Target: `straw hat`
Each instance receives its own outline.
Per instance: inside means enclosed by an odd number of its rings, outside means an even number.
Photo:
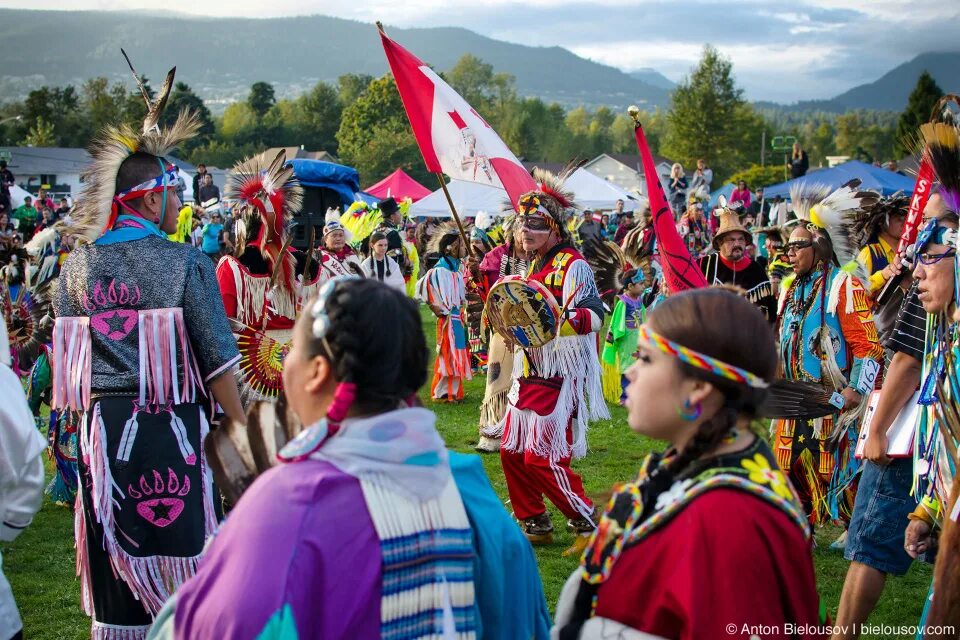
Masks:
[[[725,196],[720,196],[718,203],[718,209],[713,213],[720,218],[720,224],[718,230],[713,239],[712,243],[715,249],[719,249],[722,236],[734,232],[740,232],[744,234],[749,241],[751,235],[750,231],[743,226],[740,221],[739,213],[736,209],[728,207]]]

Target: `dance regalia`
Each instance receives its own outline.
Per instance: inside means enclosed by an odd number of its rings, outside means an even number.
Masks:
[[[285,151],[274,156],[260,155],[241,161],[231,171],[228,178],[228,189],[231,198],[237,201],[233,214],[238,220],[237,255],[223,256],[217,266],[217,279],[225,308],[241,353],[241,399],[247,407],[255,400],[275,400],[282,392],[282,363],[288,352],[298,308],[316,291],[321,277],[319,273],[303,273],[303,263],[287,244],[286,222],[301,206],[302,190],[293,178],[292,168],[286,163]],[[247,238],[248,230],[257,228],[254,240]]]
[[[216,275],[225,310],[233,328],[233,333],[242,356],[240,371],[242,377],[241,394],[245,406],[256,400],[275,400],[282,391],[282,365],[289,348],[296,316],[298,297],[296,292],[284,287],[271,286],[271,276],[257,246],[250,244],[240,258],[230,255],[222,257],[216,268]]]
[[[508,401],[507,397],[513,381],[512,373],[513,369],[514,353],[508,349],[501,335],[491,331],[489,337],[486,384],[484,397],[480,407],[480,428],[481,432],[495,427],[503,419]],[[522,275],[526,273],[529,266],[526,260],[513,258],[513,244],[504,244],[493,249],[485,255],[479,266],[485,292],[489,290],[498,279],[510,275]]]
[[[511,499],[511,505],[518,519],[523,520],[544,514],[543,497],[545,493],[567,517],[573,519],[589,518],[594,508],[584,494],[581,478],[569,468],[571,459],[583,457],[587,449],[587,431],[589,421],[609,418],[609,412],[603,399],[596,333],[600,328],[592,325],[591,315],[599,317],[602,325],[603,312],[592,269],[579,253],[567,243],[556,246],[535,262],[528,271],[528,279],[541,283],[550,291],[561,306],[567,306],[574,316],[563,323],[559,336],[541,347],[517,351],[513,367],[513,384],[504,418],[484,435],[502,438],[501,457]]]
[[[747,299],[760,308],[771,322],[776,321],[776,300],[770,280],[763,267],[745,255],[740,260],[735,262],[726,260],[716,252],[700,259],[700,267],[710,285],[724,284],[737,286],[745,291]]]
[[[84,610],[94,617],[93,638],[143,638],[152,618],[181,582],[194,573],[206,539],[217,523],[212,482],[207,472],[203,444],[209,428],[206,383],[230,370],[240,359],[225,316],[210,261],[194,247],[169,241],[155,225],[143,219],[121,215],[113,231],[73,251],[62,267],[54,303],[56,315],[53,348],[53,409],[81,412],[79,469],[81,490],[76,512],[77,563]]]
[[[319,285],[333,278],[350,275],[359,275],[361,272],[361,261],[355,252],[347,244],[338,253],[325,248],[320,249],[319,253],[320,265],[320,274]]]
[[[830,265],[795,279],[783,292],[781,300],[781,359],[786,380],[821,382],[828,390],[840,392],[846,386],[854,389],[863,397],[858,408],[812,420],[776,420],[772,423],[777,461],[796,488],[812,523],[818,525],[830,520],[847,522],[852,512],[856,486],[854,481],[860,465],[853,455],[861,418],[870,392],[878,380],[883,354],[871,314],[867,294],[857,279],[844,271]]]
[[[625,293],[617,296],[603,350],[601,356],[602,360],[604,397],[608,402],[622,403],[625,397],[626,383],[625,372],[634,361],[638,343],[637,331],[643,321],[645,315],[642,298],[632,298]]]
[[[559,637],[592,640],[619,638],[693,640],[724,637],[747,638],[753,632],[741,630],[746,626],[769,626],[771,638],[818,637],[818,632],[790,634],[785,629],[786,623],[815,627],[821,624],[812,559],[812,536],[803,511],[766,443],[758,438],[744,450],[707,458],[680,475],[670,487],[655,488],[649,476],[665,461],[658,453],[648,456],[637,480],[617,487],[581,559],[581,566],[566,582],[557,605],[554,634],[559,630]]]
[[[157,623],[156,639],[285,638],[333,638],[405,640],[449,637],[467,640],[481,635],[494,640],[521,638],[548,640],[548,618],[532,551],[504,511],[475,456],[448,453],[434,427],[435,415],[421,408],[405,408],[367,418],[345,420],[338,434],[317,445],[319,427],[310,428],[280,451],[283,462],[260,477],[244,495],[216,537],[198,575],[179,591]]]
[[[437,342],[433,381],[431,385],[431,395],[433,399],[461,400],[464,396],[464,381],[472,379],[470,356],[464,322],[465,294],[465,284],[460,261],[445,255],[418,283],[418,298],[432,306],[439,307],[444,314],[438,316],[436,330]]]

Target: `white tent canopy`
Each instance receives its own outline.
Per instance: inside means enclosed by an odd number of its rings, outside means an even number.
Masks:
[[[624,211],[634,211],[640,208],[641,203],[636,196],[625,191],[616,185],[580,167],[564,183],[565,188],[573,192],[576,203],[585,209],[596,209],[611,210],[615,209],[617,200],[624,200]]]
[[[448,183],[447,187],[458,214],[462,217],[475,217],[479,212],[484,211],[493,215],[499,215],[505,204],[510,200],[504,189],[483,184],[453,179]],[[447,218],[451,217],[450,209],[442,189],[437,190],[410,206],[409,213],[410,217],[438,217]]]
[[[11,211],[16,208],[22,206],[26,197],[34,198],[34,196],[17,185],[12,185],[9,190],[10,194],[11,207]]]

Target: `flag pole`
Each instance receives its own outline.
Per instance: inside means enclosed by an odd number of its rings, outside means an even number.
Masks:
[[[442,190],[444,194],[453,217],[457,225],[461,238],[465,245],[466,250],[469,257],[475,257],[474,251],[466,233],[448,190],[442,174],[438,172],[436,175]]]

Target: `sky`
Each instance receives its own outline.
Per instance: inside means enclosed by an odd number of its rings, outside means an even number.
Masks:
[[[800,100],[830,98],[854,86],[875,80],[891,69],[923,52],[957,49],[960,30],[960,3],[955,0],[800,0],[789,2],[777,0],[685,0],[601,0],[593,3],[576,0],[352,0],[164,0],[165,10],[197,15],[259,18],[319,14],[402,27],[460,26],[493,38],[535,46],[564,46],[581,56],[628,71],[651,67],[677,82],[696,64],[704,43],[711,43],[732,60],[737,80],[748,99],[789,103]],[[0,7],[41,9],[156,10],[156,0],[0,0]]]

